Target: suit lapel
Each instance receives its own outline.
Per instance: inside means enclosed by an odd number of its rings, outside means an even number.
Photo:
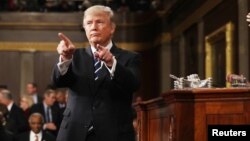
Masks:
[[[30,136],[31,132],[30,131],[26,133],[25,134],[24,138],[26,138],[23,140],[28,141],[30,140]]]
[[[42,137],[41,141],[47,141],[46,133],[43,131],[42,132]]]
[[[89,68],[86,69],[89,70],[87,75],[90,76],[89,79],[89,86],[92,93],[95,93],[94,89],[95,90],[94,72],[94,64],[93,55],[91,49],[91,47],[87,47],[86,50],[86,51],[88,58],[86,58],[86,62],[84,63],[88,64],[85,66]]]
[[[114,44],[110,51],[115,57],[117,59],[117,61],[120,55],[120,49],[115,46],[117,45]]]

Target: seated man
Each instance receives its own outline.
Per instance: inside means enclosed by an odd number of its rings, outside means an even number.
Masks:
[[[8,110],[8,116],[6,116],[6,123],[5,128],[9,131],[16,135],[29,130],[27,118],[26,120],[25,116],[24,111],[16,104],[15,103],[12,95],[10,91],[6,89],[0,91],[0,103],[6,106]]]
[[[6,130],[6,127],[5,129],[4,125],[6,122],[6,121],[5,117],[8,111],[6,106],[2,104],[0,104],[0,137],[1,141],[12,141],[14,140],[14,136],[10,131]]]
[[[30,113],[38,113],[42,114],[45,121],[43,127],[43,129],[51,133],[56,136],[57,134],[58,129],[60,124],[60,115],[58,107],[54,106],[54,104],[56,100],[56,92],[53,90],[49,89],[44,92],[44,99],[42,103],[38,103],[33,105],[30,110]]]
[[[23,133],[19,135],[16,137],[16,141],[55,141],[56,139],[54,135],[48,132],[43,131],[42,129],[44,121],[43,116],[39,113],[34,113],[30,115],[29,120],[28,119],[29,125],[31,130]]]

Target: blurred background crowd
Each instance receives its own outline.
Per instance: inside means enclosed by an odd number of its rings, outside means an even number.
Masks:
[[[162,0],[1,0],[0,3],[0,10],[3,11],[30,11],[28,12],[34,11],[39,12],[37,11],[44,12],[60,12],[79,11],[83,11],[91,5],[100,4],[109,6],[116,11],[120,11],[124,12],[129,11],[145,11],[158,9]]]
[[[26,85],[26,93],[21,95],[20,100],[17,102],[14,101],[12,92],[5,86],[1,86],[0,89],[0,139],[4,141],[20,141],[27,140],[26,137],[31,132],[37,134],[41,132],[44,132],[42,139],[46,139],[44,137],[45,134],[48,134],[48,138],[53,137],[47,141],[54,141],[56,136],[63,117],[63,113],[66,107],[67,95],[67,89],[65,88],[55,89],[49,85],[43,93],[38,94],[38,88],[36,83],[31,82]],[[32,119],[38,117],[38,120]]]

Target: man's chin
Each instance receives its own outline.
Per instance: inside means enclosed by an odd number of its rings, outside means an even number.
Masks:
[[[91,42],[95,47],[97,44],[101,44],[100,40],[91,40]]]

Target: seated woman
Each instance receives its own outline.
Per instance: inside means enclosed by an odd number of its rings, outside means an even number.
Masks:
[[[24,111],[25,115],[25,116],[27,119],[28,120],[30,113],[30,109],[33,104],[33,102],[31,98],[32,97],[25,96],[21,96],[20,101],[20,106],[23,111]]]

